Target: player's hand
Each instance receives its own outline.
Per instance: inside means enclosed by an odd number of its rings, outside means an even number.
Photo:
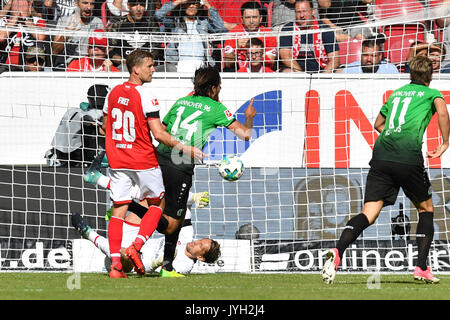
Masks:
[[[191,155],[190,156],[190,157],[198,160],[202,160],[207,157],[207,154],[203,153],[203,151],[196,147],[192,146],[187,146],[183,147],[183,153]]]
[[[449,145],[448,142],[440,145],[433,151],[427,152],[427,156],[432,159],[440,157],[448,148]]]
[[[163,255],[158,256],[156,259],[153,260],[151,265],[153,270],[157,269],[158,267],[162,266],[163,262]]]
[[[249,105],[245,111],[245,115],[246,119],[252,119],[256,116],[257,112],[255,108],[253,107],[254,99],[255,98],[252,98],[249,104]]]
[[[193,194],[192,198],[198,208],[203,208],[209,206],[210,199],[209,194],[206,190],[205,192],[195,193]]]

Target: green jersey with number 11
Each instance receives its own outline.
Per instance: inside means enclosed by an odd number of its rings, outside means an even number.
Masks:
[[[423,141],[423,136],[431,118],[436,111],[434,104],[435,98],[443,98],[442,94],[437,90],[415,82],[413,82],[394,91],[382,108],[380,112],[386,119],[384,129],[376,141],[373,152],[373,159],[397,162],[416,165],[423,165],[422,145]]]
[[[214,129],[220,126],[227,127],[235,121],[233,114],[221,103],[214,100],[208,97],[191,95],[181,98],[175,102],[175,103],[163,119],[163,124],[167,126],[167,131],[176,139],[186,145],[193,146],[202,149],[208,140],[210,135]],[[160,163],[172,165],[176,164],[179,169],[193,173],[193,164],[191,160],[187,162],[185,158],[181,164],[178,153],[172,154],[172,148],[160,143],[157,148]]]

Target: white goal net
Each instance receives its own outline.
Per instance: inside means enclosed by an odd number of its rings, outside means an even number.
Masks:
[[[19,18],[11,10],[18,8],[19,0],[6,1],[0,14],[0,128],[0,271],[48,270],[104,272],[103,254],[87,240],[83,240],[71,224],[70,215],[74,212],[80,213],[88,224],[102,235],[107,236],[106,213],[111,206],[108,191],[84,182],[83,176],[95,156],[104,146],[96,126],[102,118],[88,98],[88,91],[94,85],[104,85],[110,88],[127,80],[129,75],[118,57],[136,46],[159,52],[157,70],[150,85],[157,94],[162,118],[175,101],[191,92],[193,71],[199,64],[198,59],[181,59],[184,55],[200,49],[203,61],[221,70],[222,82],[221,101],[239,120],[244,121],[244,111],[252,99],[257,110],[252,138],[249,142],[242,141],[222,127],[215,130],[204,150],[209,156],[205,163],[196,167],[192,192],[210,192],[210,206],[203,208],[192,207],[192,221],[196,238],[208,237],[218,240],[222,247],[222,256],[215,265],[197,264],[192,272],[316,272],[322,269],[325,252],[334,246],[347,221],[362,210],[365,181],[374,143],[378,135],[372,126],[381,107],[392,91],[409,82],[407,61],[410,54],[437,54],[439,64],[430,87],[439,89],[450,104],[449,26],[441,25],[450,22],[449,4],[438,1],[372,1],[357,22],[334,16],[335,29],[325,28],[325,21],[318,29],[290,30],[288,21],[275,25],[277,19],[276,2],[262,2],[264,32],[228,32],[181,34],[171,30],[122,32],[109,26],[102,11],[98,16],[103,31],[65,28],[37,7],[18,24]],[[418,217],[413,205],[401,191],[396,203],[383,209],[379,217],[346,252],[341,267],[344,271],[369,272],[375,270],[390,272],[409,272],[414,269],[417,256],[415,233]],[[433,189],[435,233],[428,264],[437,272],[450,272],[450,152],[439,159],[425,161]],[[331,31],[335,38],[324,50],[333,53],[323,62],[307,55],[300,64],[302,72],[283,72],[291,66],[281,51],[295,44],[296,35],[303,35],[311,54],[318,54],[315,33]],[[219,176],[216,164],[226,155],[239,155],[245,165],[245,173],[237,182],[227,182]],[[377,50],[370,55],[373,59],[380,54],[376,69],[345,73],[345,68],[359,68],[364,39],[374,39]],[[435,116],[424,136],[423,152],[434,149],[440,142],[439,128]],[[228,45],[234,40],[262,37],[262,48],[253,42],[237,51]],[[95,45],[105,45],[107,57],[94,50]],[[324,20],[324,12],[316,6],[315,18]],[[84,47],[86,52],[71,53],[70,47]],[[388,65],[394,69],[381,73],[373,72]],[[328,71],[320,63],[335,62]],[[232,28],[232,23],[223,18],[225,28]],[[43,45],[27,45],[31,38]],[[262,66],[271,70],[260,73]],[[235,54],[230,67],[230,53]],[[146,17],[156,14],[150,10]]]

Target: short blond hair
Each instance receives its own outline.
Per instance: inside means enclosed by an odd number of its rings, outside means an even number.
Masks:
[[[411,80],[416,81],[420,81],[426,83],[430,83],[432,78],[433,71],[432,62],[427,56],[417,55],[411,59],[409,63]]]

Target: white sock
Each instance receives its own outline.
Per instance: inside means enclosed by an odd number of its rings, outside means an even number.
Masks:
[[[100,249],[103,253],[109,257],[110,257],[109,241],[104,237],[99,235],[99,234],[94,231],[91,231],[88,237],[91,242],[93,242],[96,247]]]
[[[97,185],[105,189],[108,189],[110,181],[110,178],[104,175],[102,175],[97,182]]]

